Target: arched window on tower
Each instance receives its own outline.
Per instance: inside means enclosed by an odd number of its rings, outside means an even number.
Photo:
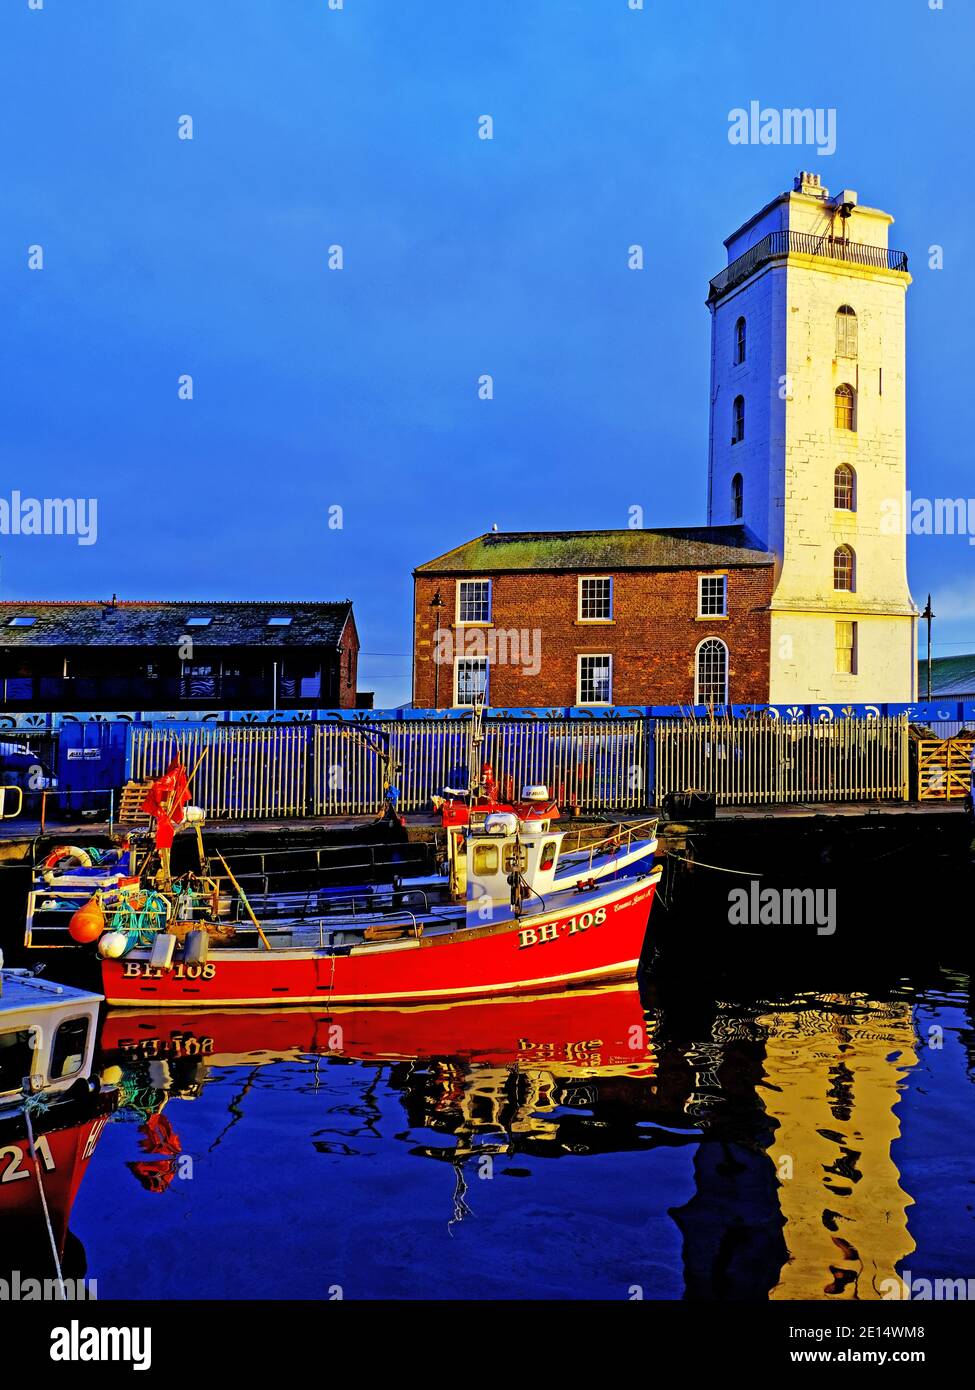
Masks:
[[[746,355],[746,323],[744,317],[739,317],[735,326],[735,350],[734,361],[736,365],[744,362]]]
[[[834,404],[834,428],[852,431],[856,431],[856,398],[854,388],[848,384],[843,384],[836,389]]]
[[[856,479],[854,470],[849,464],[841,464],[834,471],[834,506],[835,510],[856,511]]]
[[[732,479],[731,488],[731,501],[732,519],[737,522],[743,518],[743,477],[741,473],[736,473]]]
[[[836,314],[836,357],[856,358],[858,354],[858,321],[854,310],[849,304],[840,306]]]
[[[701,642],[697,648],[695,662],[695,704],[706,705],[710,707],[728,704],[728,650],[724,642],[716,638],[708,638]]]
[[[834,552],[833,586],[835,591],[848,592],[855,592],[856,570],[855,554],[851,547],[844,545],[837,548]]]
[[[733,417],[732,444],[740,442],[744,439],[745,421],[745,405],[743,396],[737,396],[733,403]]]

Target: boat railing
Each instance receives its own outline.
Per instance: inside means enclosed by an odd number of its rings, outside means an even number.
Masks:
[[[363,931],[369,925],[379,925],[386,927],[411,926],[414,938],[419,939],[422,933],[421,925],[416,915],[407,910],[398,913],[384,914],[381,921],[367,924],[363,923]],[[322,949],[325,945],[324,939],[326,927],[331,930],[335,930],[335,923],[324,917],[318,919],[319,935],[319,944]]]
[[[381,905],[377,908],[376,897],[371,895],[353,895],[346,899],[336,898],[329,901],[329,912],[323,916],[323,920],[342,915],[350,915],[355,921],[362,911],[371,917],[381,915],[383,921],[393,921],[397,915],[397,911],[403,914],[412,915],[404,904],[399,910],[390,906],[388,913]],[[411,889],[402,891],[402,896],[417,899],[422,910],[429,911],[429,898],[424,890]],[[392,893],[387,896],[391,903]]]
[[[282,915],[288,915],[293,905],[304,905],[310,916],[316,915],[319,908],[321,888],[313,887],[305,889],[271,888],[268,877],[258,878],[256,883],[242,876],[241,882],[251,903],[260,907],[267,914],[273,904],[282,908]],[[335,914],[354,913],[361,907],[372,912],[383,911],[392,906],[394,898],[414,900],[426,911],[429,907],[429,897],[425,891],[417,888],[395,888],[390,886],[384,891],[375,891],[356,894],[351,893],[346,897],[338,895],[327,897],[328,911]]]
[[[635,841],[655,839],[659,822],[658,817],[640,821],[622,823],[605,836],[588,846],[582,846],[573,853],[585,852],[588,848],[588,865],[591,870],[595,858],[610,851],[621,854],[629,851]]]

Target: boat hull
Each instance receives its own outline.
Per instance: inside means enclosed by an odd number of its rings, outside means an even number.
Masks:
[[[134,952],[123,961],[102,961],[103,990],[110,1005],[141,1008],[238,1007],[295,1004],[404,1004],[557,990],[636,976],[660,868],[656,868],[643,879],[628,880],[608,891],[584,894],[558,911],[544,911],[496,924],[468,927],[450,933],[358,947],[343,955],[317,949],[214,949],[207,964],[154,971],[145,952]]]
[[[28,1270],[39,1249],[45,1258],[50,1246],[46,1228],[47,1218],[59,1253],[63,1253],[72,1206],[98,1139],[118,1101],[116,1089],[82,1095],[80,1099],[54,1102],[49,1108],[34,1115],[32,1125],[36,1158],[33,1154],[22,1109],[0,1116],[0,1227],[3,1233],[0,1276],[8,1274],[11,1267]],[[42,1198],[37,1173],[44,1188]]]

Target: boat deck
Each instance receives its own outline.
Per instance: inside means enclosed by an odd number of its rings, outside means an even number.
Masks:
[[[338,919],[328,916],[299,923],[281,924],[265,932],[275,951],[320,951],[343,954],[354,948],[394,945],[423,937],[449,935],[464,929],[509,924],[516,919],[510,904],[493,902],[489,909],[473,904],[447,904],[432,907],[421,913],[384,914],[381,919],[371,917]],[[537,902],[530,895],[525,904],[525,915],[543,913],[547,917],[571,916],[584,913],[605,897],[609,883],[604,878],[584,888],[564,886]],[[246,949],[263,950],[256,933],[242,931],[226,942],[211,943],[210,957],[218,957],[222,952]],[[614,886],[622,892],[659,877],[662,871],[658,866],[638,875],[621,875]],[[382,933],[366,937],[367,929],[377,929]]]

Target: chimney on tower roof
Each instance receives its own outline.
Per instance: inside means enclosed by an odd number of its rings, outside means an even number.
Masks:
[[[794,191],[825,200],[828,196],[828,189],[821,184],[820,175],[807,171],[801,171],[794,178]]]

